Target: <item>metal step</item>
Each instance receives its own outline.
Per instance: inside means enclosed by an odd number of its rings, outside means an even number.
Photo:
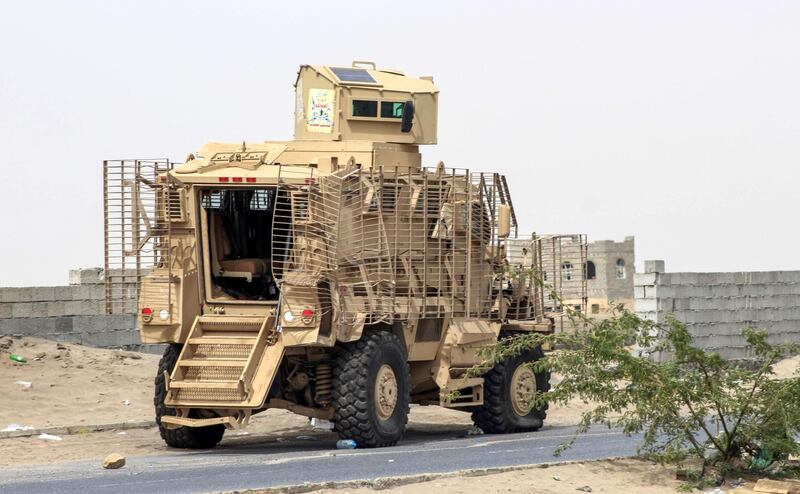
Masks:
[[[279,335],[274,335],[275,317],[208,315],[196,318],[174,370],[171,375],[165,404],[171,408],[254,409],[263,406],[274,375],[283,355],[283,346]]]

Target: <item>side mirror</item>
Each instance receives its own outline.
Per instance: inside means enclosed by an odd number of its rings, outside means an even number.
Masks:
[[[403,107],[401,129],[402,133],[408,133],[411,131],[413,122],[414,114],[414,105],[413,101],[409,100],[404,103]]]
[[[510,206],[506,204],[502,204],[498,206],[497,223],[497,236],[500,238],[505,238],[509,237],[511,228],[511,213]]]

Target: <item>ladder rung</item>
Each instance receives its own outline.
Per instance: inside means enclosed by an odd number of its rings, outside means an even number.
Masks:
[[[169,385],[170,389],[174,388],[179,389],[228,389],[239,390],[239,381],[173,381]]]
[[[245,344],[253,345],[256,341],[256,336],[249,337],[235,336],[228,337],[226,336],[212,336],[207,337],[197,337],[188,339],[186,343],[195,345],[202,344],[236,345]]]
[[[185,367],[244,367],[247,361],[246,357],[237,359],[231,358],[207,358],[205,359],[197,359],[183,360],[178,362],[178,365]]]

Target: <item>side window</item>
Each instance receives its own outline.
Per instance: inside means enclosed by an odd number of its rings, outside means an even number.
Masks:
[[[381,102],[381,107],[380,118],[402,118],[403,112],[404,103],[400,102]]]
[[[626,277],[625,262],[623,259],[618,259],[616,262],[616,278],[619,279],[625,279]]]
[[[356,100],[352,100],[352,115],[355,117],[378,117],[378,101]]]

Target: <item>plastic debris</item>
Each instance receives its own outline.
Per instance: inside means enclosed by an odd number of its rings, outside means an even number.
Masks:
[[[21,363],[26,363],[27,361],[28,360],[24,357],[16,354],[11,354],[9,357],[10,360]]]
[[[357,442],[351,439],[343,439],[337,441],[336,446],[337,449],[355,449],[357,446]]]
[[[296,439],[300,440],[311,441],[316,441],[320,439],[318,438],[313,436],[305,435],[301,435],[296,437]]]
[[[126,432],[122,431],[123,432],[118,432],[117,435],[126,435]]]
[[[592,488],[590,486],[586,485],[584,486],[583,486],[576,488],[577,491],[588,492],[593,492]]]
[[[559,481],[562,479],[558,476],[553,476],[553,479],[557,481]]]
[[[18,380],[20,381],[15,381],[15,385],[16,384],[24,388],[25,389],[30,389],[32,386],[32,382],[28,381],[24,381]]]
[[[39,439],[51,441],[60,441],[64,440],[61,437],[45,433],[43,433],[38,436]]]
[[[0,431],[1,432],[8,432],[23,431],[32,430],[35,428],[31,426],[30,426],[15,424],[10,424],[5,428]]]
[[[468,436],[483,435],[484,431],[479,427],[478,426],[474,426],[473,428],[469,430],[466,434]]]
[[[125,406],[129,406],[131,402],[127,399],[120,403]]]
[[[312,427],[315,431],[329,431],[333,430],[334,426],[333,422],[328,420],[315,418],[311,418],[310,423]]]

